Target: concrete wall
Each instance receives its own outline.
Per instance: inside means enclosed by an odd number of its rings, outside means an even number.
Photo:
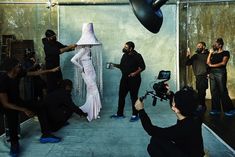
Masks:
[[[230,1],[231,2],[201,3],[189,3],[191,2],[195,2],[195,0],[188,0],[189,4],[187,5],[184,1],[180,1],[179,8],[180,17],[179,24],[179,33],[180,41],[179,39],[180,81],[179,79],[181,85],[190,84],[194,85],[194,78],[191,69],[186,69],[184,65],[186,48],[189,47],[193,50],[198,41],[205,41],[209,48],[214,40],[218,37],[223,37],[225,41],[225,46],[224,48],[229,50],[231,57],[228,64],[228,87],[230,95],[235,98],[234,64],[235,42],[234,37],[235,31],[234,27],[235,19],[235,3]],[[58,31],[59,24],[58,19],[58,5],[48,9],[46,4],[47,0],[11,0],[10,3],[15,2],[41,2],[45,4],[0,4],[0,35],[15,34],[17,39],[33,39],[35,43],[35,47],[38,57],[44,62],[44,53],[42,47],[41,39],[44,35],[45,30],[49,28]],[[69,0],[70,2],[91,3],[128,3],[128,0]],[[51,2],[69,2],[66,0],[55,0]],[[176,5],[177,0],[170,0],[167,4],[175,3]],[[80,26],[75,26],[80,30],[81,28],[81,24]],[[87,5],[83,5],[84,9]],[[168,13],[164,12],[164,16]],[[123,42],[121,39],[119,43]],[[142,44],[138,43],[136,44],[140,45]],[[166,63],[167,59],[165,59]]]
[[[222,2],[213,3],[212,1],[208,1],[208,3],[198,3],[180,4],[180,56],[180,85],[190,84],[195,86],[195,79],[192,72],[191,68],[185,68],[184,64],[185,60],[186,50],[188,46],[193,52],[196,48],[195,47],[198,41],[205,41],[209,50],[212,44],[219,37],[223,37],[225,44],[224,49],[230,51],[230,59],[227,65],[228,75],[228,85],[229,93],[232,98],[235,98],[235,68],[234,64],[235,46],[235,40],[234,36],[235,32],[235,1],[231,2],[226,2],[222,3]],[[210,93],[208,89],[207,93],[207,97],[210,98]]]
[[[101,5],[97,6],[93,5],[91,6],[61,6],[59,9],[59,28],[60,38],[63,43],[77,42],[81,36],[82,24],[85,22],[93,22],[96,36],[102,44],[103,66],[98,68],[103,68],[104,93],[104,97],[103,101],[117,103],[118,88],[121,75],[120,70],[116,69],[112,70],[105,69],[105,63],[108,62],[120,63],[120,59],[122,55],[122,48],[127,41],[133,41],[136,46],[135,50],[141,53],[146,63],[146,69],[142,74],[142,83],[140,91],[140,95],[144,95],[146,90],[151,90],[150,83],[156,80],[159,70],[170,70],[172,73],[172,78],[169,82],[171,86],[172,90],[176,90],[176,80],[177,74],[176,70],[177,66],[177,57],[175,52],[177,51],[176,43],[177,39],[176,30],[176,5],[169,5],[164,7],[163,10],[168,13],[165,16],[161,31],[157,34],[152,34],[143,27],[132,12],[130,5]],[[77,78],[74,78],[74,65],[70,64],[70,59],[75,53],[66,53],[61,56],[62,63],[61,64],[65,78],[76,79],[72,81],[76,81]]]
[[[34,44],[36,52],[39,58],[43,61],[44,61],[44,54],[41,39],[44,35],[45,30],[49,28],[56,30],[57,30],[57,12],[56,8],[48,9],[46,4],[1,4],[0,2],[0,35],[3,35],[14,34],[18,40],[34,40]],[[34,2],[36,1],[21,1],[15,0],[16,3],[17,2]],[[45,2],[45,0],[38,0],[37,2]],[[10,1],[10,2],[14,2],[15,1]]]

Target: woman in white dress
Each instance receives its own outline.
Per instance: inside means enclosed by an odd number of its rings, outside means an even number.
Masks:
[[[86,101],[84,105],[79,108],[84,112],[88,114],[87,118],[89,122],[93,119],[95,119],[100,118],[99,114],[101,107],[101,103],[99,91],[96,82],[96,74],[92,61],[91,51],[91,47],[95,45],[100,45],[94,34],[93,27],[92,23],[84,24],[83,23],[83,28],[82,35],[81,39],[77,42],[77,52],[73,57],[71,60],[72,63],[76,65],[78,69],[81,73],[83,79],[86,85],[87,92],[86,95]]]

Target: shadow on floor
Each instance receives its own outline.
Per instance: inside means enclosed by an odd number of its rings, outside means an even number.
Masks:
[[[221,138],[231,147],[234,149],[235,149],[235,116],[231,117],[227,117],[222,114],[219,116],[210,116],[209,114],[211,107],[211,100],[206,100],[207,108],[207,112],[205,113],[203,122],[212,130]],[[233,104],[235,105],[235,100],[233,100]]]

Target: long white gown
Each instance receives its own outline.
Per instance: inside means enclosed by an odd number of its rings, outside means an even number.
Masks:
[[[96,80],[96,75],[94,67],[92,63],[91,56],[91,51],[89,47],[85,47],[78,50],[78,51],[71,60],[72,63],[76,65],[81,73],[83,79],[86,85],[87,92],[86,97],[86,101],[84,105],[79,108],[84,112],[88,114],[87,118],[89,122],[90,121],[93,119],[95,119],[99,118],[99,113],[102,106],[101,107],[101,103],[99,91],[97,87]]]

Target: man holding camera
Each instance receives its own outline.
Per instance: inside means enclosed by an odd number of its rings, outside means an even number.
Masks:
[[[117,64],[111,63],[113,66],[120,69],[122,73],[122,77],[120,81],[119,92],[118,109],[117,114],[112,115],[111,118],[124,118],[124,114],[122,113],[124,112],[125,100],[126,95],[130,92],[131,99],[132,103],[132,115],[130,119],[130,122],[134,122],[138,120],[139,119],[137,110],[136,110],[134,106],[136,101],[138,98],[138,93],[141,82],[141,77],[140,73],[145,70],[145,63],[142,57],[139,53],[134,50],[135,46],[135,45],[132,41],[128,41],[130,42],[125,43],[123,50],[122,50],[124,54],[123,55],[120,64]]]
[[[138,110],[142,125],[146,132],[152,137],[149,144],[147,149],[150,156],[153,157],[203,157],[204,155],[203,141],[202,137],[202,133],[201,129],[202,121],[199,117],[195,116],[195,113],[198,101],[197,94],[192,88],[188,87],[184,87],[179,91],[175,93],[171,100],[171,108],[175,113],[178,119],[176,124],[172,126],[164,128],[161,128],[157,126],[153,126],[150,119],[144,109],[144,103],[138,99],[135,104],[136,109]]]

